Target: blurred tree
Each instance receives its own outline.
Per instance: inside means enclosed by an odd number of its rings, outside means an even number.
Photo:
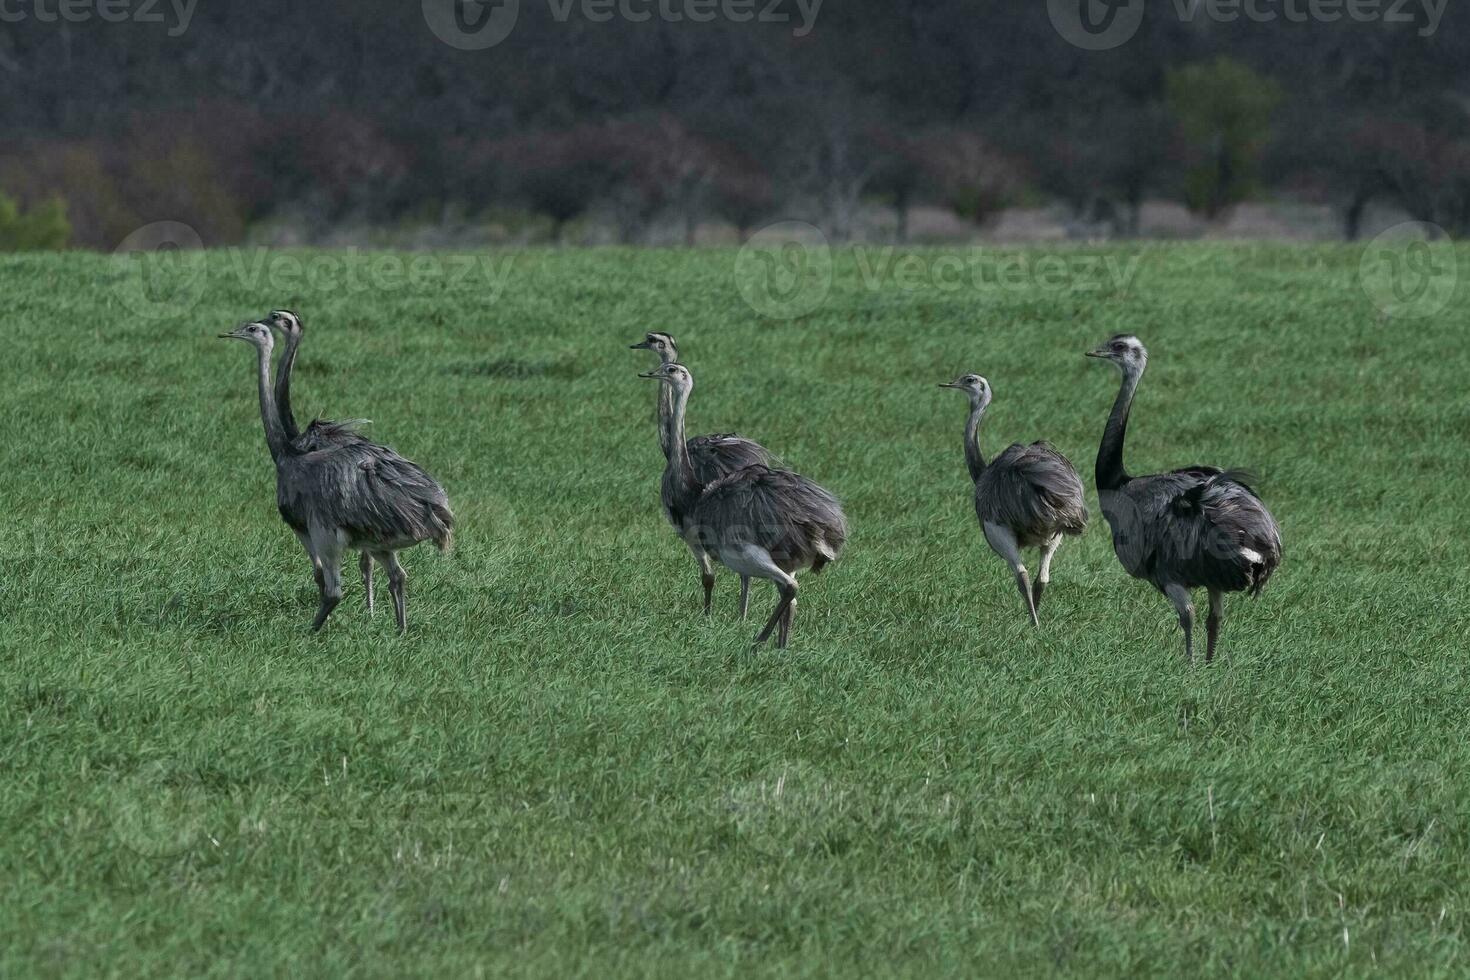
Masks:
[[[1016,199],[1022,186],[1022,180],[1015,164],[990,146],[975,133],[945,129],[932,131],[920,138],[917,146],[931,179],[946,205],[958,216],[977,224],[982,223],[995,212]]]
[[[879,125],[873,128],[870,138],[881,153],[869,186],[870,191],[895,209],[896,215],[895,237],[900,243],[907,242],[909,235],[909,218],[910,210],[927,188],[927,182],[931,175],[921,140],[909,132],[895,127]]]
[[[1185,200],[1190,208],[1212,219],[1229,206],[1245,199],[1254,190],[1259,160],[1269,134],[1271,115],[1283,97],[1278,85],[1239,62],[1223,56],[1212,61],[1169,71],[1166,78],[1167,103],[1187,144],[1191,159],[1185,175]]]

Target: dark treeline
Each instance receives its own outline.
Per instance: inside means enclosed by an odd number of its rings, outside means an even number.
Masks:
[[[1060,37],[1040,0],[826,0],[806,32],[796,4],[753,4],[788,21],[736,23],[717,12],[713,22],[672,21],[688,0],[624,4],[650,17],[592,19],[582,0],[523,0],[511,36],[489,50],[459,51],[431,33],[419,3],[404,0],[200,2],[185,19],[180,5],[149,5],[153,20],[44,17],[57,0],[8,0],[0,26],[1,192],[35,215],[59,198],[75,245],[109,249],[138,225],[165,219],[191,223],[211,245],[239,240],[254,223],[289,215],[308,228],[478,219],[488,214],[535,216],[549,239],[594,213],[624,241],[640,241],[654,222],[686,228],[717,219],[744,230],[788,214],[816,219],[837,240],[850,234],[860,203],[885,202],[902,219],[912,204],[938,204],[976,222],[1006,205],[1054,200],[1105,233],[1129,234],[1144,198],[1173,198],[1209,218],[1254,195],[1277,194],[1336,207],[1349,237],[1368,204],[1388,203],[1460,235],[1470,230],[1470,40],[1462,11],[1383,1],[1396,22],[1215,21],[1185,0],[1151,4],[1136,36],[1113,51],[1086,52]]]

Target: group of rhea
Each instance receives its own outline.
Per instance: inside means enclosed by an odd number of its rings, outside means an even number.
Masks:
[[[313,420],[304,430],[297,426],[290,405],[290,377],[304,331],[300,316],[283,309],[220,336],[249,342],[257,348],[259,399],[266,440],[277,471],[277,508],[309,554],[321,600],[311,628],[319,631],[342,597],[341,562],[344,550],[357,550],[368,610],[373,611],[373,563],[385,569],[399,632],[407,629],[406,577],[397,552],[429,540],[442,550],[450,543],[454,521],[445,490],[420,467],[390,449],[365,439],[352,423]],[[740,615],[746,617],[750,578],[768,579],[779,593],[776,607],[754,640],[758,648],[776,631],[778,647],[786,648],[797,603],[797,572],[818,571],[838,558],[848,537],[846,518],[835,495],[784,466],[761,444],[730,433],[687,437],[684,418],[694,381],[669,334],[655,331],[633,346],[658,355],[659,367],[638,377],[658,381],[658,436],[666,462],[660,489],[664,514],[699,563],[705,615],[710,613],[715,561],[740,575]],[[1208,591],[1206,661],[1215,656],[1225,592],[1259,592],[1281,561],[1280,530],[1242,471],[1199,465],[1147,476],[1129,476],[1123,465],[1123,448],[1132,402],[1149,357],[1146,348],[1132,335],[1116,335],[1086,356],[1108,360],[1119,369],[1123,380],[1103,433],[1094,471],[1100,505],[1112,531],[1115,553],[1129,575],[1151,583],[1173,603],[1183,631],[1186,657],[1193,661],[1194,589]],[[1012,444],[988,462],[980,449],[977,430],[993,395],[988,381],[975,373],[939,385],[965,393],[970,404],[962,445],[974,487],[974,505],[986,542],[1009,566],[1033,625],[1062,537],[1080,535],[1089,521],[1082,482],[1070,461],[1048,443]],[[273,331],[285,338],[278,371],[272,382]],[[1022,559],[1024,549],[1036,549],[1040,560],[1034,581]]]

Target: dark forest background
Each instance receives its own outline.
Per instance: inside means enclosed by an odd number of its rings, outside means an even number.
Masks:
[[[1356,237],[1366,208],[1387,205],[1460,236],[1470,230],[1470,34],[1452,0],[1431,37],[1422,5],[1401,8],[1415,23],[1182,22],[1173,4],[1152,4],[1136,37],[1113,51],[1086,52],[1061,39],[1038,0],[826,0],[805,37],[789,23],[588,21],[578,5],[561,21],[544,0],[522,0],[514,33],[489,51],[459,51],[432,34],[417,1],[200,2],[182,33],[164,6],[165,23],[46,22],[33,15],[0,23],[0,239],[27,246],[111,248],[141,224],[182,220],[212,245],[237,242],[274,227],[319,242],[337,228],[488,227],[520,240],[583,241],[592,226],[618,242],[649,242],[654,228],[692,242],[701,226],[717,222],[736,236],[783,216],[813,220],[837,241],[862,233],[865,208],[892,215],[884,233],[903,240],[915,207],[938,208],[980,228],[1003,208],[1043,205],[1062,209],[1092,236],[1132,235],[1145,200],[1172,200],[1209,222],[1248,200],[1292,200],[1331,208],[1338,234]]]

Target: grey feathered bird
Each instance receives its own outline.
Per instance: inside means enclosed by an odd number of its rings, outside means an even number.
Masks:
[[[1213,660],[1222,619],[1223,593],[1247,590],[1256,596],[1281,562],[1282,548],[1278,525],[1250,485],[1248,473],[1196,465],[1157,475],[1132,477],[1124,470],[1123,449],[1132,401],[1148,360],[1148,352],[1135,336],[1119,334],[1086,355],[1106,359],[1121,369],[1122,383],[1100,443],[1095,473],[1100,505],[1112,531],[1115,553],[1128,574],[1154,584],[1174,604],[1183,631],[1187,659],[1193,661],[1192,632],[1195,616],[1191,590],[1204,587],[1209,593],[1206,662]]]
[[[809,568],[816,573],[839,556],[847,538],[846,520],[838,501],[828,491],[798,474],[757,462],[705,484],[697,477],[685,439],[684,418],[693,378],[684,366],[662,363],[655,371],[640,375],[671,387],[673,403],[665,429],[671,450],[663,478],[665,499],[669,501],[669,516],[690,548],[703,562],[708,555],[739,574],[772,580],[780,597],[774,612],[754,641],[757,646],[765,642],[779,622],[778,647],[787,647],[798,589],[795,572]]]
[[[760,444],[732,433],[719,433],[694,437],[687,440],[686,446],[696,477],[701,484],[707,484],[749,465],[773,463],[772,455]],[[662,332],[649,332],[643,342],[631,345],[631,349],[649,349],[659,356],[661,364],[678,363],[678,351],[673,336]],[[668,442],[668,421],[673,409],[673,396],[671,387],[661,384],[658,391],[657,414],[660,447],[667,460],[670,454]],[[696,553],[695,558],[699,562],[704,596],[704,614],[710,614],[714,574],[709,558]],[[750,577],[741,574],[739,609],[740,618],[745,620],[748,610]],[[662,500],[664,510],[676,532],[680,530],[670,511],[671,502],[666,488]]]
[[[282,517],[297,535],[310,556],[321,598],[312,629],[319,630],[342,597],[340,569],[342,551],[349,548],[367,553],[387,570],[399,632],[406,631],[406,575],[396,553],[423,541],[433,541],[442,551],[450,544],[454,519],[444,490],[418,466],[389,449],[360,438],[308,450],[289,440],[275,401],[271,380],[272,333],[265,323],[252,322],[220,337],[248,342],[257,348],[258,395],[267,444],[277,471],[277,504]]]
[[[290,380],[305,326],[297,313],[287,310],[274,311],[261,321],[283,335],[285,343],[277,369],[274,392],[279,417],[288,440],[298,452],[304,453],[339,445],[366,441],[354,427],[363,420],[340,422],[315,418],[309,423],[305,433],[300,430],[295,420],[290,401]],[[373,583],[373,560],[369,551],[359,553],[359,569],[363,584],[367,608],[370,615],[375,612],[375,597]]]
[[[974,506],[988,544],[1010,565],[1033,625],[1039,625],[1037,613],[1049,576],[1051,561],[1064,535],[1080,535],[1085,530],[1088,517],[1081,480],[1071,462],[1047,442],[1036,442],[1029,445],[1012,444],[987,464],[978,445],[978,427],[993,395],[986,378],[969,373],[939,387],[961,390],[969,396],[970,410],[964,433],[964,455],[974,486]],[[1039,571],[1033,585],[1021,557],[1021,549],[1039,548]]]

